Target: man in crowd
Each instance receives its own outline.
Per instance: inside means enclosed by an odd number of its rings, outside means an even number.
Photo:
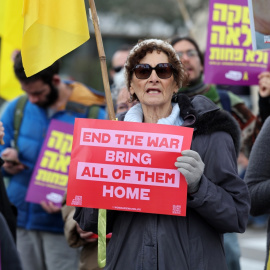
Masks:
[[[125,63],[129,54],[131,47],[128,45],[125,44],[115,51],[112,57],[111,62],[110,76],[113,81],[115,75],[121,71],[124,66]]]
[[[199,48],[198,44],[190,37],[177,37],[170,42],[178,54],[189,75],[189,82],[187,87],[178,90],[186,94],[191,97],[199,94],[204,95],[210,99],[219,106],[232,114],[239,124],[241,129],[241,138],[242,142],[241,151],[248,159],[253,143],[260,129],[260,123],[255,115],[247,107],[242,99],[233,93],[229,91],[219,89],[214,85],[204,84],[203,79],[204,58],[202,53]]]
[[[63,233],[63,222],[60,209],[51,202],[47,203],[43,201],[39,204],[31,203],[25,201],[26,196],[31,176],[51,120],[55,119],[73,124],[76,116],[76,118],[93,118],[104,119],[105,115],[104,103],[105,103],[104,95],[98,94],[96,90],[90,89],[84,85],[78,82],[61,80],[59,73],[59,61],[38,73],[30,77],[26,77],[22,63],[21,53],[18,53],[14,62],[14,68],[15,74],[20,84],[26,95],[12,100],[6,107],[1,119],[5,128],[4,144],[0,147],[2,158],[6,161],[3,166],[3,172],[10,177],[10,181],[7,190],[10,201],[18,208],[17,227],[17,245],[24,270],[55,270],[78,269],[78,250],[70,248],[67,243]],[[17,130],[13,123],[18,122],[18,114],[21,114],[20,125]],[[25,100],[23,108],[19,108],[19,104],[23,99]]]
[[[125,87],[124,71],[123,69],[131,48],[129,45],[124,44],[117,50],[115,52],[112,57],[111,64],[110,75],[111,83],[111,87],[112,97],[116,113],[117,114],[118,112],[118,108],[117,101],[119,94],[123,87]]]

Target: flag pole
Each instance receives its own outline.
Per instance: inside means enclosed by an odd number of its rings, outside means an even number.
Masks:
[[[103,82],[105,93],[107,105],[107,109],[110,121],[111,120],[115,120],[115,114],[112,99],[109,82],[106,62],[106,58],[103,45],[101,34],[99,27],[98,19],[94,0],[89,0],[89,3],[91,11],[93,24],[94,27],[97,46],[100,60],[102,75]]]
[[[106,98],[108,115],[110,120],[116,120],[115,115],[112,99],[109,82],[106,62],[106,58],[103,45],[101,33],[99,28],[99,24],[96,9],[94,0],[89,0],[89,4],[91,11],[93,25],[94,27],[97,46],[100,60],[102,75],[103,82],[105,93]],[[106,209],[99,209],[98,212],[98,264],[100,268],[104,268],[106,264],[106,231],[107,213]]]

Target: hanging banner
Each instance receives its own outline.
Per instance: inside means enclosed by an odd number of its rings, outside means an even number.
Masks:
[[[68,179],[68,175],[72,145],[73,131],[74,126],[68,123],[56,120],[52,120],[48,129],[46,138],[43,144],[36,164],[31,178],[26,198],[28,202],[40,203],[41,201],[52,202],[57,206],[61,207],[62,201],[67,188]]]
[[[252,48],[252,43],[248,4],[247,0],[239,0],[236,2],[232,0],[209,0],[209,15],[208,28],[207,47],[205,55],[204,78],[205,83],[232,85],[258,85],[258,75],[262,72],[268,70],[270,61],[268,51],[254,51]]]
[[[165,125],[88,119],[76,119],[75,123],[67,195],[67,205],[85,207],[129,211],[185,216],[186,212],[187,185],[184,177],[176,168],[174,164],[181,151],[190,148],[193,132],[192,128]]]

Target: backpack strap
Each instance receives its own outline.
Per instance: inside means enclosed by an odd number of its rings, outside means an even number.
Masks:
[[[98,119],[98,117],[100,109],[101,106],[99,105],[93,104],[95,105],[92,105],[89,107],[88,114],[87,118],[94,119]]]
[[[228,92],[225,90],[217,89],[217,91],[219,95],[221,104],[223,109],[231,113],[231,102]]]
[[[17,144],[19,132],[20,128],[24,113],[24,109],[28,99],[28,96],[26,95],[21,95],[23,96],[19,97],[14,113],[14,146],[18,151],[18,147]]]

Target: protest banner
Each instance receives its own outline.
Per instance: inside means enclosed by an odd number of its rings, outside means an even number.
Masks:
[[[258,74],[269,69],[269,54],[265,51],[254,51],[252,48],[252,43],[248,4],[247,0],[238,0],[237,3],[232,0],[210,0],[209,5],[209,17],[208,26],[207,47],[205,55],[204,78],[205,83],[209,83],[231,85],[258,85]]]
[[[32,175],[26,197],[26,201],[38,203],[42,201],[51,202],[60,207],[62,203],[63,197],[66,191],[68,180],[68,172],[69,168],[71,151],[72,147],[73,131],[74,126],[71,124],[56,120],[52,120],[49,127],[36,164]]]
[[[184,216],[186,212],[187,185],[183,175],[179,173],[174,164],[181,151],[190,148],[193,132],[192,128],[154,124],[124,122],[88,119],[76,119],[75,123],[67,195],[67,205],[127,211],[152,213]]]
[[[252,44],[253,50],[269,50],[270,48],[270,24],[269,13],[270,3],[269,1],[255,0],[248,0],[248,4],[250,17],[250,24],[252,39]]]

